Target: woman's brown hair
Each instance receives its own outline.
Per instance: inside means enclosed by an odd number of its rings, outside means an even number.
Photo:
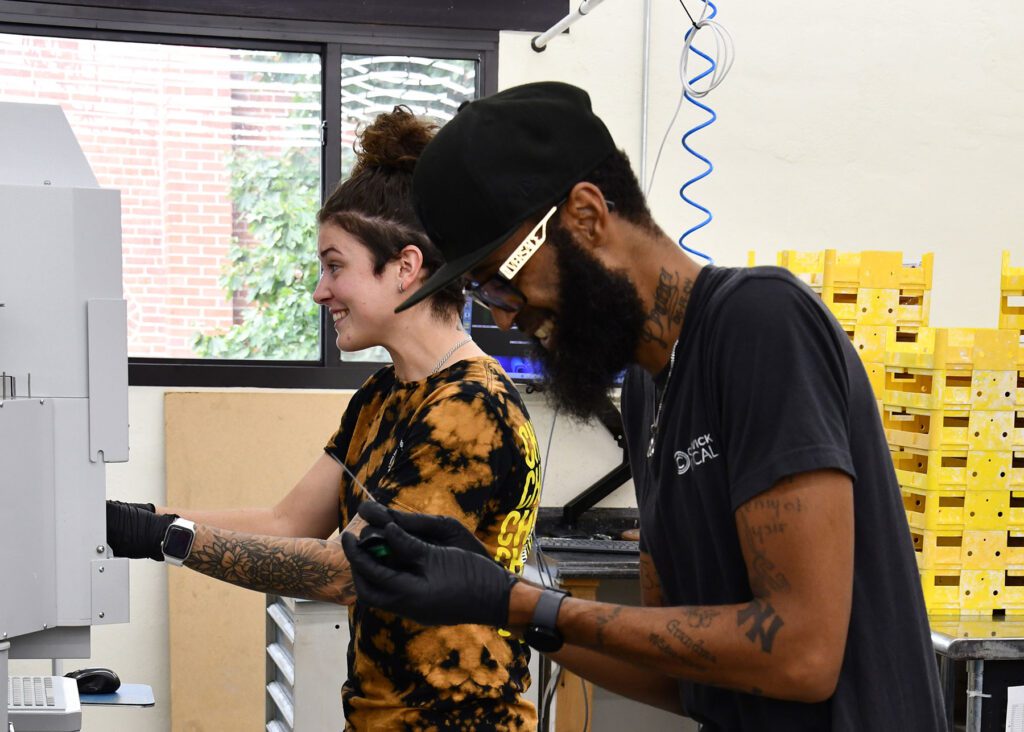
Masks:
[[[374,273],[379,276],[387,263],[396,259],[404,247],[410,244],[417,246],[423,254],[423,267],[428,277],[445,264],[441,254],[425,234],[412,206],[412,171],[419,156],[436,131],[438,125],[415,116],[406,106],[396,106],[392,111],[378,115],[372,123],[360,131],[354,147],[358,158],[350,176],[339,184],[317,214],[318,224],[334,224],[351,234],[366,246],[374,258]],[[435,315],[443,319],[460,314],[465,301],[461,281],[455,281],[428,298]]]

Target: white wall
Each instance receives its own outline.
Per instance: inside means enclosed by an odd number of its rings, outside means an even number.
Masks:
[[[1019,171],[1024,167],[1024,57],[1019,53],[1024,6],[1008,1],[969,6],[944,0],[875,7],[853,4],[764,3],[751,0],[720,0],[718,18],[735,39],[736,61],[728,78],[704,100],[719,114],[717,122],[691,137],[691,144],[713,161],[715,172],[689,189],[689,195],[711,209],[715,221],[686,240],[724,265],[745,264],[748,249],[759,250],[758,263],[773,263],[777,249],[896,249],[915,259],[928,250],[936,254],[932,325],[996,327],[1000,250],[1013,249],[1015,265],[1024,263],[1024,207],[1020,203]],[[568,81],[586,87],[617,140],[639,168],[642,0],[607,0],[537,55],[529,46],[530,33],[504,33],[500,50],[501,86],[546,78]],[[647,160],[651,164],[679,97],[678,61],[687,21],[678,0],[652,0],[651,76]],[[679,147],[680,136],[707,116],[685,102],[662,158],[651,197],[655,218],[675,237],[703,217],[677,197],[677,188],[704,167]],[[712,43],[702,30],[697,45],[708,51]],[[692,13],[698,10],[699,0],[685,0]]]
[[[717,122],[691,139],[717,169],[690,193],[715,213],[713,224],[687,241],[725,265],[745,263],[747,249],[758,249],[758,262],[771,262],[778,248],[900,249],[910,257],[935,251],[932,324],[995,327],[1000,250],[1013,249],[1015,264],[1024,261],[1024,214],[1017,175],[1024,167],[1024,57],[1019,52],[1024,5],[1005,1],[967,7],[946,1],[877,7],[858,4],[803,4],[721,0],[719,18],[736,40],[736,62],[728,79],[705,100],[720,114]],[[530,33],[502,33],[500,52],[500,86],[547,78],[585,86],[620,144],[637,164],[641,146],[642,3],[638,0],[608,0],[538,55],[530,49]],[[168,699],[165,567],[147,562],[132,563],[132,625],[96,629],[93,659],[116,668],[128,679],[151,683],[160,701]],[[110,467],[109,496],[127,500],[164,500],[163,389],[131,389],[131,463]],[[558,505],[615,465],[620,455],[601,428],[585,430],[559,419],[547,468],[544,504]],[[651,164],[678,99],[677,63],[686,26],[679,0],[652,0],[651,78],[647,162]],[[685,103],[660,164],[651,199],[656,219],[676,236],[701,217],[677,198],[676,188],[703,168],[678,147],[678,137],[705,117]],[[88,712],[86,730],[122,729],[159,732],[169,729],[167,705],[143,712]],[[547,447],[552,413],[532,396],[529,402],[542,449]],[[603,505],[629,505],[633,499],[627,485]],[[686,0],[693,12],[698,0]]]

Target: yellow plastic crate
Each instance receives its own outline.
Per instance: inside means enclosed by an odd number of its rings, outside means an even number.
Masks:
[[[926,607],[930,615],[988,615],[995,611],[1004,612],[1007,617],[1020,617],[1024,611],[1024,570],[974,570],[953,571],[947,570],[922,570],[920,574]]]
[[[1011,531],[1004,528],[992,530],[970,529],[959,530],[945,529],[910,529],[919,570],[960,569],[965,570],[1001,570],[1012,569],[1024,571],[1024,531]]]
[[[961,609],[960,598],[960,570],[921,570],[920,574],[926,607],[929,613],[946,613],[959,614]]]
[[[947,492],[960,492],[968,490],[1024,490],[1024,453],[1016,453],[1010,450],[998,451],[927,451],[896,447],[890,451],[899,484],[904,487],[920,491]]]
[[[860,325],[883,325],[896,327],[899,323],[899,312],[900,291],[896,289],[842,288],[825,285],[822,289],[822,298],[826,305],[844,327]]]
[[[873,326],[855,325],[847,334],[853,342],[853,347],[857,349],[857,354],[864,363],[886,363],[886,346],[890,338],[896,339],[896,328],[892,326]],[[904,338],[916,339],[917,333],[904,334]],[[893,331],[892,337],[888,334]]]
[[[1018,412],[961,409],[930,410],[909,408],[885,403],[882,418],[889,444],[921,450],[966,451],[970,450],[987,451],[1009,451],[1015,449],[1024,449],[1024,417],[1017,419]]]
[[[953,328],[949,329],[921,327],[915,341],[899,341],[894,335],[887,343],[884,361],[888,367],[937,371],[965,371],[972,370],[995,371],[1012,371],[1020,357],[1019,337],[1014,331],[994,329]]]
[[[898,251],[841,252],[827,249],[824,253],[824,286],[878,289],[917,290],[931,290],[932,284],[933,254],[925,254],[918,263],[905,264],[903,254]]]
[[[964,527],[964,510],[966,499],[964,491],[924,491],[900,486],[909,526],[920,531],[929,530],[962,531]]]
[[[1016,370],[999,371],[981,370],[941,370],[909,369],[891,366],[886,368],[884,400],[890,404],[921,409],[960,409],[967,407],[972,409],[998,411],[1013,410],[1018,399],[1017,388],[1018,374]]]
[[[918,568],[922,570],[948,569],[957,571],[963,567],[962,553],[963,545],[963,530],[947,530],[911,529],[911,536]]]
[[[952,614],[948,616],[933,615],[928,619],[931,629],[953,637],[966,638],[987,638],[997,635],[992,629],[991,613],[975,614],[966,613],[962,616]],[[1003,637],[1024,637],[1024,619],[1006,617],[1000,624],[999,635]]]
[[[784,250],[777,253],[776,265],[786,268],[820,294],[823,283],[825,251],[811,252],[802,252],[794,250]]]
[[[968,613],[974,611],[990,612],[994,610],[1006,609],[1008,602],[1015,602],[1006,591],[1005,572],[998,570],[963,570],[960,576],[960,611]],[[1017,603],[1024,606],[1024,598],[1020,598]]]
[[[881,363],[870,363],[864,362],[864,367],[876,398],[881,399],[884,397],[886,373],[885,365]]]
[[[1024,570],[1024,537],[1018,532],[1003,530],[984,531],[980,530],[964,530],[961,554],[963,569],[1015,569]]]
[[[1005,293],[1014,293],[1018,295],[1024,295],[1024,266],[1011,266],[1011,252],[1007,250],[1002,251],[1000,290]]]

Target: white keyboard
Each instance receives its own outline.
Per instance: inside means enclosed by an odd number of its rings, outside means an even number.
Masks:
[[[8,676],[8,717],[16,732],[78,732],[81,728],[81,709],[76,683],[73,679],[56,676]]]

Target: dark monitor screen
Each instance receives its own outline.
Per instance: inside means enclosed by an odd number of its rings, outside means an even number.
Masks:
[[[479,347],[498,361],[509,376],[515,381],[523,383],[537,383],[543,378],[540,364],[529,357],[533,345],[530,339],[520,331],[514,328],[508,331],[501,330],[495,323],[488,310],[469,298],[463,316],[464,324]]]

